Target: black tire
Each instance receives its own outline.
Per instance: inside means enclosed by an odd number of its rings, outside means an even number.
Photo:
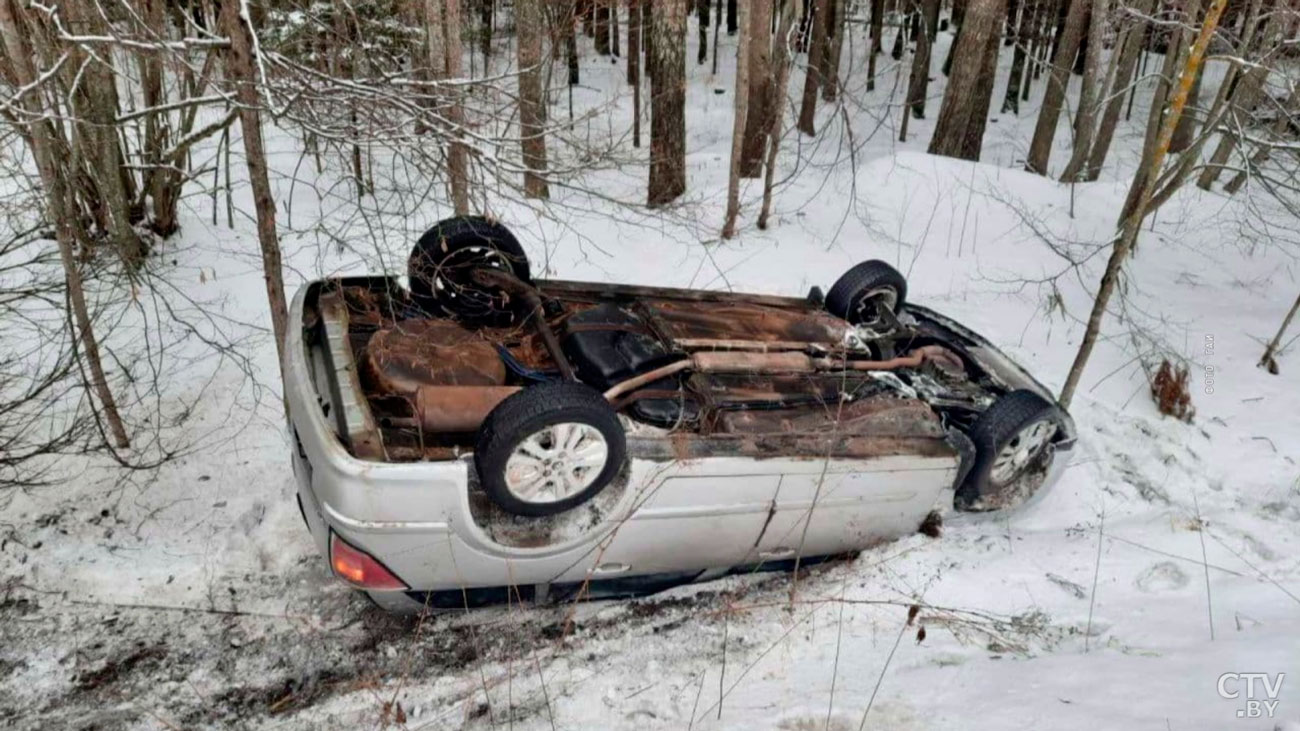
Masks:
[[[871,327],[881,324],[880,306],[886,306],[894,313],[901,311],[907,295],[907,284],[902,274],[885,262],[878,260],[868,260],[855,265],[842,275],[831,288],[825,298],[825,307],[827,311],[853,324]]]
[[[420,308],[431,313],[441,312],[471,324],[505,326],[514,323],[517,317],[507,296],[502,292],[482,287],[472,280],[473,269],[486,267],[508,271],[523,282],[531,282],[529,262],[521,245],[504,225],[481,216],[461,216],[441,221],[426,232],[414,246],[408,262],[411,297]]]
[[[974,464],[957,490],[955,505],[958,509],[970,511],[987,511],[1007,508],[1020,504],[1037,490],[1053,457],[1051,441],[1060,425],[1058,407],[1034,392],[1026,390],[1015,390],[1001,397],[979,417],[967,433],[977,450]],[[1006,448],[1016,449],[1017,440],[1023,440],[1024,463],[1017,464],[1019,451],[1006,467],[1001,468],[1002,475],[995,475],[995,466]],[[1030,438],[1046,430],[1045,442],[1035,447],[1038,440]]]
[[[508,513],[535,517],[551,515],[567,511],[592,499],[618,476],[626,459],[626,437],[616,413],[601,393],[583,384],[572,382],[549,382],[528,387],[504,400],[491,411],[480,428],[475,453],[475,462],[481,486],[492,501]],[[604,463],[583,468],[573,468],[568,445],[560,447],[553,463],[547,459],[545,475],[538,478],[544,482],[537,500],[524,499],[511,488],[507,473],[512,456],[523,460],[521,482],[527,482],[526,474],[539,474],[540,466],[530,472],[529,465],[543,461],[521,451],[526,440],[546,434],[555,435],[551,428],[559,425],[579,425],[586,428],[582,437],[596,443],[593,434],[598,434],[606,449]],[[575,475],[582,487],[566,494],[564,482]],[[572,445],[574,454],[584,448],[583,442]]]

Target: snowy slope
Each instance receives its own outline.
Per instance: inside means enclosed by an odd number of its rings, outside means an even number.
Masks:
[[[1280,377],[1253,366],[1297,289],[1295,249],[1244,238],[1242,202],[1192,189],[1163,208],[1129,268],[1125,324],[1112,316],[1072,408],[1082,435],[1063,480],[1039,502],[1008,515],[952,517],[939,540],[916,536],[798,577],[769,574],[680,589],[643,601],[548,609],[506,608],[417,623],[383,616],[331,580],[300,525],[293,494],[253,226],[213,226],[207,199],[191,198],[180,239],[166,244],[164,277],[240,325],[257,389],[237,363],[203,362],[169,377],[174,391],[207,389],[182,430],[206,435],[191,452],[151,474],[124,476],[99,461],[68,465],[74,480],[0,501],[0,720],[22,728],[133,727],[357,728],[389,723],[405,727],[856,729],[985,729],[1272,728],[1274,722],[1237,720],[1240,701],[1219,698],[1215,683],[1224,672],[1285,672],[1277,719],[1300,722],[1300,393],[1293,354],[1284,355]],[[871,97],[855,77],[848,95],[871,103],[823,110],[817,140],[786,135],[773,227],[756,230],[758,184],[746,183],[741,236],[719,243],[731,120],[731,39],[724,38],[721,74],[690,64],[688,194],[678,210],[656,214],[567,190],[546,212],[502,202],[496,213],[516,230],[540,271],[567,278],[802,294],[865,258],[886,258],[909,276],[911,297],[973,326],[1056,389],[1069,368],[1135,155],[1133,129],[1124,130],[1102,181],[1072,189],[1019,170],[1036,106],[990,125],[982,164],[927,157],[929,121],[914,121],[908,143],[896,143],[898,88],[891,68]],[[290,183],[299,155],[286,135],[272,133],[291,287],[318,276],[399,268],[410,240],[449,211],[437,200],[401,217],[382,214],[390,200],[371,201],[359,210],[343,193],[321,196],[332,170],[315,187]],[[1177,423],[1155,413],[1138,359],[1159,345],[1193,362],[1194,423]],[[619,125],[631,115],[620,68],[588,57],[578,108],[605,105]],[[639,201],[644,167],[596,173],[591,189]],[[860,28],[845,68],[862,69]],[[923,605],[911,626],[907,607]]]

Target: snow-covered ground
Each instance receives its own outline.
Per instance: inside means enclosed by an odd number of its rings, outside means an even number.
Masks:
[[[332,580],[297,517],[253,225],[213,226],[207,197],[190,198],[182,234],[159,253],[159,275],[219,312],[251,361],[202,362],[168,373],[169,397],[177,403],[205,390],[182,429],[203,439],[157,472],[124,475],[98,460],[72,464],[65,483],[0,499],[0,722],[22,728],[407,728],[808,729],[1222,729],[1300,725],[1300,367],[1288,352],[1276,377],[1254,366],[1300,284],[1294,246],[1245,236],[1243,202],[1192,188],[1162,208],[1128,268],[1124,323],[1111,316],[1072,408],[1082,436],[1061,482],[1039,502],[1007,515],[951,517],[938,540],[918,535],[806,573],[735,578],[634,601],[542,609],[511,607],[421,621],[387,617]],[[746,182],[740,236],[719,242],[731,128],[733,38],[723,37],[723,63],[716,79],[688,53],[688,192],[672,215],[620,207],[574,191],[559,191],[546,217],[515,203],[494,211],[517,232],[540,270],[566,278],[802,294],[867,257],[890,260],[910,278],[910,299],[940,309],[990,338],[1055,390],[1064,381],[1137,154],[1144,100],[1120,135],[1101,181],[1072,188],[1020,171],[1043,83],[1018,118],[1001,113],[987,131],[983,164],[924,155],[937,105],[897,143],[899,88],[890,67],[872,95],[862,90],[864,36],[858,27],[846,49],[851,103],[821,110],[821,137],[785,140],[773,226],[756,230],[759,184]],[[289,180],[300,160],[287,135],[272,133],[278,202],[297,233],[285,234],[290,287],[324,275],[400,266],[411,240],[449,209],[435,200],[404,219],[356,209],[343,189],[328,198]],[[1186,425],[1155,413],[1139,360],[1159,346],[1190,360],[1195,420]],[[1241,719],[1247,696],[1220,698],[1219,677],[1229,673],[1285,673],[1274,720]],[[631,117],[621,68],[587,56],[578,109],[608,103],[618,125]],[[592,189],[638,199],[644,166],[587,180]],[[1054,160],[1062,166],[1070,130],[1063,119]],[[340,247],[303,221],[326,220]]]

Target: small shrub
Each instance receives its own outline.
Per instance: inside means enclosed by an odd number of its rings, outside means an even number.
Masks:
[[[1192,406],[1188,384],[1189,380],[1189,368],[1185,365],[1174,366],[1166,357],[1161,363],[1155,375],[1151,380],[1151,393],[1160,413],[1190,423],[1195,411]]]

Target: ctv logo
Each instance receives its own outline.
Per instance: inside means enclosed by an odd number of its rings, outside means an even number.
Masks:
[[[1242,700],[1244,695],[1244,707],[1236,709],[1236,717],[1243,719],[1273,718],[1278,704],[1278,699],[1286,673],[1247,673],[1229,672],[1219,676],[1217,683],[1217,690],[1220,697],[1230,700]]]

